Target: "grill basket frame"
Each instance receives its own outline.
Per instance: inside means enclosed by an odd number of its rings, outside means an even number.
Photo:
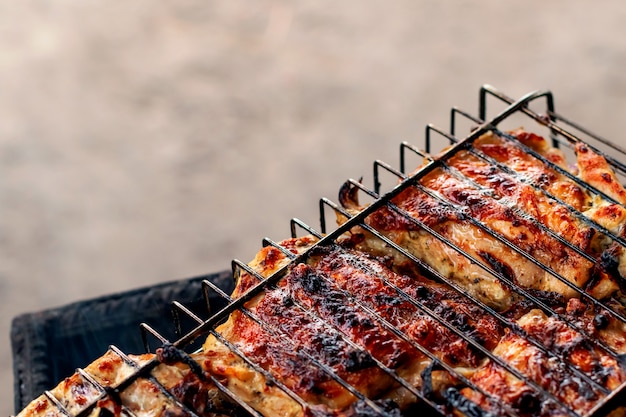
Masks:
[[[421,266],[438,280],[463,293],[457,285],[365,223],[365,219],[381,207],[399,210],[390,201],[408,187],[416,187],[429,196],[440,200],[441,196],[433,193],[418,182],[433,169],[450,169],[446,161],[461,150],[473,151],[472,143],[486,132],[495,131],[506,136],[498,127],[520,116],[547,131],[554,147],[566,150],[577,141],[584,142],[592,150],[605,157],[623,182],[626,177],[626,165],[611,155],[618,154],[626,160],[625,150],[555,112],[553,94],[549,91],[535,91],[516,100],[485,84],[479,91],[478,117],[457,108],[452,108],[450,114],[450,127],[448,132],[429,124],[425,130],[425,152],[407,142],[400,143],[399,170],[378,159],[373,165],[373,185],[371,189],[351,178],[345,185],[372,200],[371,204],[354,216],[327,197],[319,202],[320,222],[319,231],[298,219],[292,219],[290,224],[292,237],[298,237],[299,232],[316,236],[319,240],[314,247],[333,244],[343,235],[358,225]],[[196,350],[202,338],[212,334],[272,383],[304,407],[306,403],[269,372],[262,369],[215,330],[236,309],[255,319],[244,306],[248,301],[277,284],[293,265],[306,261],[312,248],[299,255],[295,255],[266,237],[262,246],[274,246],[291,259],[289,263],[267,278],[262,277],[245,263],[238,260],[232,262],[233,277],[246,273],[257,276],[259,283],[234,300],[209,280],[203,280],[202,289],[207,305],[207,318],[202,318],[178,301],[173,303],[177,339],[171,342],[149,324],[141,324],[141,334],[147,352],[153,345],[170,347],[181,352]],[[149,374],[159,363],[156,359],[138,367],[120,350],[112,345],[111,350],[137,370],[113,389],[102,387],[82,370],[78,370],[79,375],[101,393],[99,399],[122,391],[139,378],[150,378],[176,406],[195,417],[195,411],[180,403]],[[500,366],[535,389],[545,399],[558,403],[558,399],[464,334],[451,327],[457,334]],[[604,390],[605,398],[584,417],[598,417],[608,414],[615,406],[626,403],[626,382],[611,392]],[[374,401],[369,399],[313,357],[308,357],[332,378],[351,392],[369,408],[380,415],[394,416]],[[554,272],[541,266],[592,304],[626,324],[626,318]],[[445,415],[447,409],[402,380],[391,371],[384,369],[400,384],[404,386],[424,403],[433,414]],[[527,147],[526,151],[563,175],[567,175],[588,191],[610,202],[620,204],[612,198],[558,167]],[[211,376],[213,382],[221,392],[239,407],[238,415],[262,416],[234,394],[216,378]],[[522,256],[528,256],[522,249],[511,243],[477,219],[464,215],[464,219],[483,230]],[[519,286],[514,290],[543,310],[560,317],[551,307]],[[626,247],[626,241],[581,215],[579,219]],[[411,157],[425,158],[428,162],[412,174],[406,172]],[[347,221],[331,230],[327,221],[328,212],[346,217]],[[424,347],[421,352],[430,357],[434,364],[450,372],[455,372],[450,366],[438,359]],[[590,257],[549,229],[543,231],[583,256]],[[215,312],[211,312],[210,300],[217,295],[229,304]],[[44,395],[65,415],[73,415],[56,400],[51,392],[46,391]],[[449,245],[455,245],[417,219],[416,224]],[[450,324],[417,302],[416,306],[448,328]],[[469,125],[473,127],[469,134],[461,139],[455,137],[460,125]],[[508,282],[505,276],[480,262],[475,262],[489,273]],[[460,411],[468,413],[477,412],[471,404],[459,402],[457,406]],[[499,314],[468,294],[463,294],[494,316]],[[87,417],[95,405],[95,401],[84,407],[76,416]],[[383,192],[383,176],[395,178],[394,185]],[[489,119],[488,114],[493,101],[503,109]],[[430,156],[440,142],[449,147],[434,158]],[[605,351],[611,350],[600,341],[590,340],[593,345]],[[539,103],[543,103],[543,111],[531,110]],[[571,366],[574,373],[585,379],[584,374]],[[623,358],[615,353],[615,357],[626,368]],[[565,414],[577,417],[575,411],[565,410]],[[544,349],[537,341],[529,340],[539,348]],[[507,415],[516,415],[512,409],[507,409]],[[180,322],[195,323],[193,328]],[[400,330],[391,328],[401,338]],[[459,248],[461,254],[472,257]],[[459,376],[464,383],[472,383]],[[568,325],[580,332],[572,323]],[[452,204],[443,200],[441,204]],[[547,350],[548,355],[557,356]],[[597,385],[587,377],[589,383]],[[133,413],[125,410],[130,417]],[[485,392],[474,386],[480,392]]]

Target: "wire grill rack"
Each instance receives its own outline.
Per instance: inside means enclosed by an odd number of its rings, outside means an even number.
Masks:
[[[316,230],[299,219],[291,219],[292,238],[304,233],[319,239],[315,247],[331,245],[356,226],[366,231],[416,264],[430,277],[456,291],[550,358],[560,362],[571,374],[603,397],[584,417],[606,415],[617,406],[626,403],[625,384],[610,390],[517,327],[513,321],[479,299],[427,263],[366,222],[369,215],[384,207],[435,237],[488,274],[507,284],[513,292],[550,316],[561,320],[590,346],[608,354],[626,369],[624,356],[592,335],[579,324],[569,321],[564,315],[532,291],[513,284],[509,275],[495,264],[483,262],[425,223],[402,210],[391,201],[408,187],[413,187],[442,206],[460,213],[463,219],[524,259],[542,269],[602,314],[621,323],[626,323],[626,315],[612,305],[594,297],[471,214],[467,209],[423,185],[420,180],[437,168],[487,194],[493,192],[469,178],[446,162],[462,149],[515,180],[528,185],[554,203],[565,208],[575,218],[622,246],[626,246],[626,239],[587,217],[570,205],[518,173],[472,146],[473,142],[487,132],[495,131],[556,173],[566,177],[590,194],[626,209],[620,202],[569,172],[508,134],[505,128],[531,123],[550,137],[554,146],[571,155],[576,144],[582,142],[609,162],[623,184],[626,166],[613,156],[625,157],[626,151],[555,112],[553,96],[549,91],[532,92],[516,101],[490,86],[482,86],[479,95],[479,111],[477,117],[457,108],[451,109],[449,133],[430,124],[426,127],[424,151],[407,142],[401,143],[399,170],[377,159],[373,165],[373,185],[371,189],[356,180],[349,180],[341,191],[356,193],[372,202],[356,215],[329,199],[320,199],[320,229]],[[210,282],[204,281],[203,289],[207,304],[207,318],[198,316],[176,301],[172,304],[179,339],[167,341],[156,329],[142,324],[142,335],[147,351],[156,342],[166,353],[189,365],[194,373],[210,379],[220,392],[232,402],[234,415],[262,415],[227,387],[223,380],[205,374],[187,353],[196,350],[207,335],[212,335],[267,381],[307,410],[308,404],[273,374],[258,364],[216,329],[235,311],[239,311],[289,345],[289,336],[260,319],[245,306],[247,302],[278,284],[293,266],[306,261],[310,251],[297,255],[266,237],[262,245],[277,248],[292,261],[266,279],[245,263],[234,259],[232,266],[234,277],[246,272],[260,281],[239,298],[233,299]],[[107,398],[119,399],[121,393],[140,379],[148,380],[166,399],[172,409],[193,416],[202,414],[188,405],[183,404],[150,374],[160,362],[156,359],[139,364],[112,345],[109,353],[119,356],[131,370],[126,378],[113,387],[104,387],[79,368],[77,375],[94,398],[79,408],[69,408],[50,392],[44,394],[63,416],[90,416],[98,400]],[[532,388],[537,400],[546,403],[559,415],[580,416],[551,392],[482,345],[453,323],[391,282],[385,281],[401,298],[449,330],[502,369]],[[470,416],[491,415],[469,400],[455,388],[449,388],[444,403],[402,378],[381,362],[374,360],[375,364],[395,382],[420,400],[420,407],[434,415],[450,415],[456,411]],[[499,400],[475,384],[426,348],[418,344],[392,324],[352,298],[355,303],[398,339],[411,345],[431,361],[431,367],[446,370],[463,384],[482,394],[491,405]],[[358,399],[370,415],[397,416],[397,410],[391,410],[360,392],[323,362],[304,352],[307,359]],[[515,215],[532,223],[548,236],[588,261],[596,264],[597,259],[518,207],[508,207]],[[229,302],[225,308],[212,313],[208,301],[213,291]],[[327,221],[328,213],[346,218],[346,222],[332,229]],[[427,162],[416,172],[408,174],[412,159]],[[501,406],[504,415],[520,415],[513,407]],[[460,140],[456,135],[460,129],[472,132]],[[120,405],[122,414],[133,416],[132,411]],[[191,321],[195,327],[188,329],[180,323]],[[362,349],[346,337],[340,336],[357,349]],[[488,116],[493,107],[497,109],[495,116]]]

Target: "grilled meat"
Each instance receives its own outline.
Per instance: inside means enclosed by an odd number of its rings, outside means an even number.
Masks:
[[[368,398],[387,399],[402,407],[416,401],[415,388],[422,386],[421,375],[436,357],[455,367],[471,368],[480,364],[483,358],[468,342],[428,315],[425,310],[433,312],[446,323],[461,326],[472,335],[473,342],[493,349],[504,329],[498,322],[456,293],[423,277],[397,274],[382,262],[349,248],[347,241],[344,247],[316,248],[311,254],[308,262],[295,265],[275,287],[247,303],[246,310],[233,313],[218,331],[251,359],[278,377],[292,391],[325,415],[342,415],[351,413],[357,398],[344,386],[336,381],[333,376],[341,378]],[[203,347],[210,373],[226,377],[233,372],[249,372],[242,359],[232,354],[228,355],[228,363],[224,363],[224,345],[211,335]],[[273,416],[277,410],[266,409],[265,381],[260,380],[257,385],[237,385],[234,389],[263,412]],[[280,415],[302,415],[301,405],[286,399],[280,408]],[[250,275],[244,274],[240,280],[251,279]],[[450,378],[441,372],[440,378]],[[266,252],[278,251],[267,247]]]
[[[604,264],[599,260],[614,241],[597,232],[593,224],[583,221],[582,216],[618,235],[622,233],[626,210],[621,203],[608,201],[585,190],[576,182],[526,151],[530,148],[562,170],[565,164],[563,155],[557,150],[549,147],[543,138],[518,130],[509,135],[487,134],[475,141],[472,148],[456,152],[443,167],[436,168],[392,199],[392,204],[377,210],[367,218],[366,222],[446,276],[459,283],[482,301],[499,309],[509,308],[518,296],[510,290],[510,284],[547,293],[556,293],[568,298],[579,296],[573,287],[583,288],[596,298],[606,298],[620,289],[614,271],[598,268]],[[607,162],[587,149],[579,147],[579,173],[592,185],[611,193],[617,198],[624,198]],[[389,245],[379,239],[365,238],[361,247],[364,251],[395,256]],[[362,209],[353,198],[354,194],[345,187],[339,197],[345,207],[355,212]],[[626,268],[619,250],[619,269]],[[448,244],[446,240],[462,249],[461,253]]]
[[[243,303],[210,332],[199,352],[188,355],[167,344],[154,355],[126,357],[112,350],[50,392],[68,411],[143,416],[187,416],[191,408],[199,416],[229,415],[235,412],[223,393],[230,392],[256,411],[267,416],[334,416],[341,417],[409,414],[412,406],[426,402],[451,415],[584,416],[626,382],[626,328],[621,288],[626,266],[626,255],[616,236],[623,237],[626,218],[626,194],[607,162],[584,145],[576,145],[577,167],[569,168],[562,153],[539,136],[519,130],[505,134],[489,133],[445,158],[445,163],[409,180],[398,194],[330,244],[311,236],[290,239],[262,249],[248,266],[256,273],[240,272],[232,298]],[[18,417],[62,415],[45,395],[31,403]],[[361,212],[355,187],[343,186],[339,199],[351,215]],[[624,407],[613,410],[612,417],[626,415]],[[127,376],[139,371],[128,387]]]
[[[605,397],[604,390],[615,390],[626,378],[626,373],[618,361],[598,348],[564,323],[553,317],[548,317],[539,310],[533,310],[518,319],[517,323],[526,334],[541,342],[541,346],[548,347],[551,351],[559,354],[575,368],[582,371],[582,376],[556,362],[550,360],[542,349],[529,342],[526,338],[508,331],[493,352],[497,357],[502,359],[514,369],[551,394],[549,397],[544,396],[528,383],[522,381],[490,359],[471,375],[472,382],[511,404],[524,415],[566,416],[570,414],[559,408],[553,399],[558,399],[580,414],[588,413],[600,399]],[[466,388],[461,393],[481,403],[482,395]]]

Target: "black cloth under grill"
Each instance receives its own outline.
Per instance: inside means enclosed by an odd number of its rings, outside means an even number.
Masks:
[[[112,343],[126,353],[141,353],[145,351],[139,324],[145,322],[171,341],[176,339],[174,323],[172,319],[171,302],[177,300],[203,318],[208,315],[202,292],[201,281],[207,278],[229,295],[234,286],[230,270],[218,273],[171,282],[74,303],[63,307],[20,315],[12,320],[11,339],[13,355],[15,405],[16,414],[44,391],[53,388],[58,382],[71,375],[79,367],[83,367],[102,355]],[[209,299],[214,312],[226,303],[214,293]],[[183,323],[183,331],[187,331],[194,323]]]

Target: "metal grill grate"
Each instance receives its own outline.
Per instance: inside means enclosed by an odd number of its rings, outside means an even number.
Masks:
[[[384,208],[416,229],[426,232],[489,276],[495,277],[518,298],[565,324],[586,345],[612,358],[626,371],[625,358],[580,323],[571,321],[561,309],[556,308],[541,294],[515,284],[507,271],[487,258],[480,259],[460,246],[452,239],[396,204],[393,199],[410,188],[423,197],[458,215],[459,219],[547,274],[592,307],[597,314],[626,324],[624,312],[611,303],[599,300],[508,238],[460,203],[425,185],[422,179],[437,169],[485,196],[493,196],[495,190],[469,177],[448,161],[463,151],[497,171],[499,176],[529,187],[552,204],[563,208],[573,217],[619,245],[626,246],[626,240],[551,193],[544,187],[473,146],[474,142],[487,132],[494,132],[544,166],[575,183],[591,195],[626,209],[620,202],[569,172],[502,129],[502,125],[520,120],[531,121],[548,133],[554,146],[568,154],[578,142],[605,157],[619,176],[626,175],[626,166],[608,154],[626,155],[626,151],[555,113],[552,94],[548,92],[531,93],[518,100],[513,100],[488,85],[480,90],[478,118],[454,107],[451,112],[451,124],[449,133],[430,125],[425,130],[425,153],[405,141],[400,147],[400,166],[399,171],[381,161],[374,162],[374,185],[371,190],[359,181],[349,180],[341,191],[345,194],[357,194],[372,201],[365,209],[355,213],[328,199],[320,199],[320,232],[298,219],[291,220],[292,237],[296,238],[301,230],[320,239],[312,248],[298,255],[267,238],[262,243],[280,250],[291,261],[266,279],[242,261],[233,261],[233,276],[246,273],[260,281],[239,298],[233,299],[208,281],[204,283],[205,299],[211,291],[216,292],[229,302],[227,307],[205,318],[198,317],[179,302],[173,303],[179,339],[171,343],[146,324],[142,328],[146,349],[150,351],[150,341],[155,341],[165,351],[188,364],[198,377],[209,378],[218,390],[234,404],[232,414],[261,416],[221,380],[204,374],[184,351],[193,352],[207,335],[212,335],[253,370],[312,415],[327,415],[308,404],[273,373],[262,366],[218,331],[217,327],[236,310],[280,342],[297,350],[297,346],[283,329],[262,319],[245,305],[255,297],[276,288],[293,266],[307,261],[314,249],[336,246],[337,240],[357,227],[415,264],[427,276],[459,294],[559,366],[600,399],[591,410],[582,415],[571,409],[554,393],[487,348],[451,319],[384,277],[380,278],[383,285],[416,311],[444,327],[503,372],[522,382],[532,393],[533,397],[556,415],[581,416],[603,416],[626,401],[625,383],[612,390],[568,359],[566,354],[553,350],[523,329],[512,319],[391,238],[368,221],[379,210]],[[456,411],[471,416],[490,415],[490,407],[507,416],[523,415],[515,407],[501,404],[499,398],[420,344],[353,294],[341,289],[342,296],[392,336],[424,355],[431,363],[421,377],[426,380],[432,370],[444,370],[458,382],[447,389],[442,399],[400,376],[393,368],[374,358],[373,365],[394,382],[418,399],[423,411],[427,409],[434,414],[451,415]],[[48,392],[44,395],[65,415],[88,416],[99,400],[111,399],[115,401],[132,385],[140,381],[148,382],[164,398],[170,410],[194,416],[201,413],[176,399],[151,373],[160,362],[156,359],[140,364],[112,346],[111,352],[134,370],[114,388],[105,388],[83,371],[77,373],[93,398],[78,410],[70,409]],[[353,395],[370,414],[396,416],[397,412],[359,391],[324,361],[307,351],[301,351],[297,354]],[[597,259],[522,208],[511,204],[505,199],[494,199],[493,204],[537,228],[553,241],[587,261],[595,264]],[[363,352],[364,348],[331,323],[324,323],[324,329],[355,350]],[[324,320],[317,312],[294,300],[294,309],[312,320]],[[461,388],[468,388],[485,399],[486,410],[461,394]],[[417,171],[408,175],[407,170],[411,156],[428,161]],[[505,107],[495,117],[487,118],[488,106],[493,98]],[[328,212],[348,220],[330,231],[326,218]],[[471,134],[461,140],[455,136],[460,124],[472,126]],[[197,324],[194,329],[182,329],[181,316]],[[393,178],[392,185],[383,193],[383,175]],[[530,108],[545,101],[545,111],[537,112]],[[431,158],[437,144],[448,148]],[[123,414],[133,416],[132,411],[122,407]]]

